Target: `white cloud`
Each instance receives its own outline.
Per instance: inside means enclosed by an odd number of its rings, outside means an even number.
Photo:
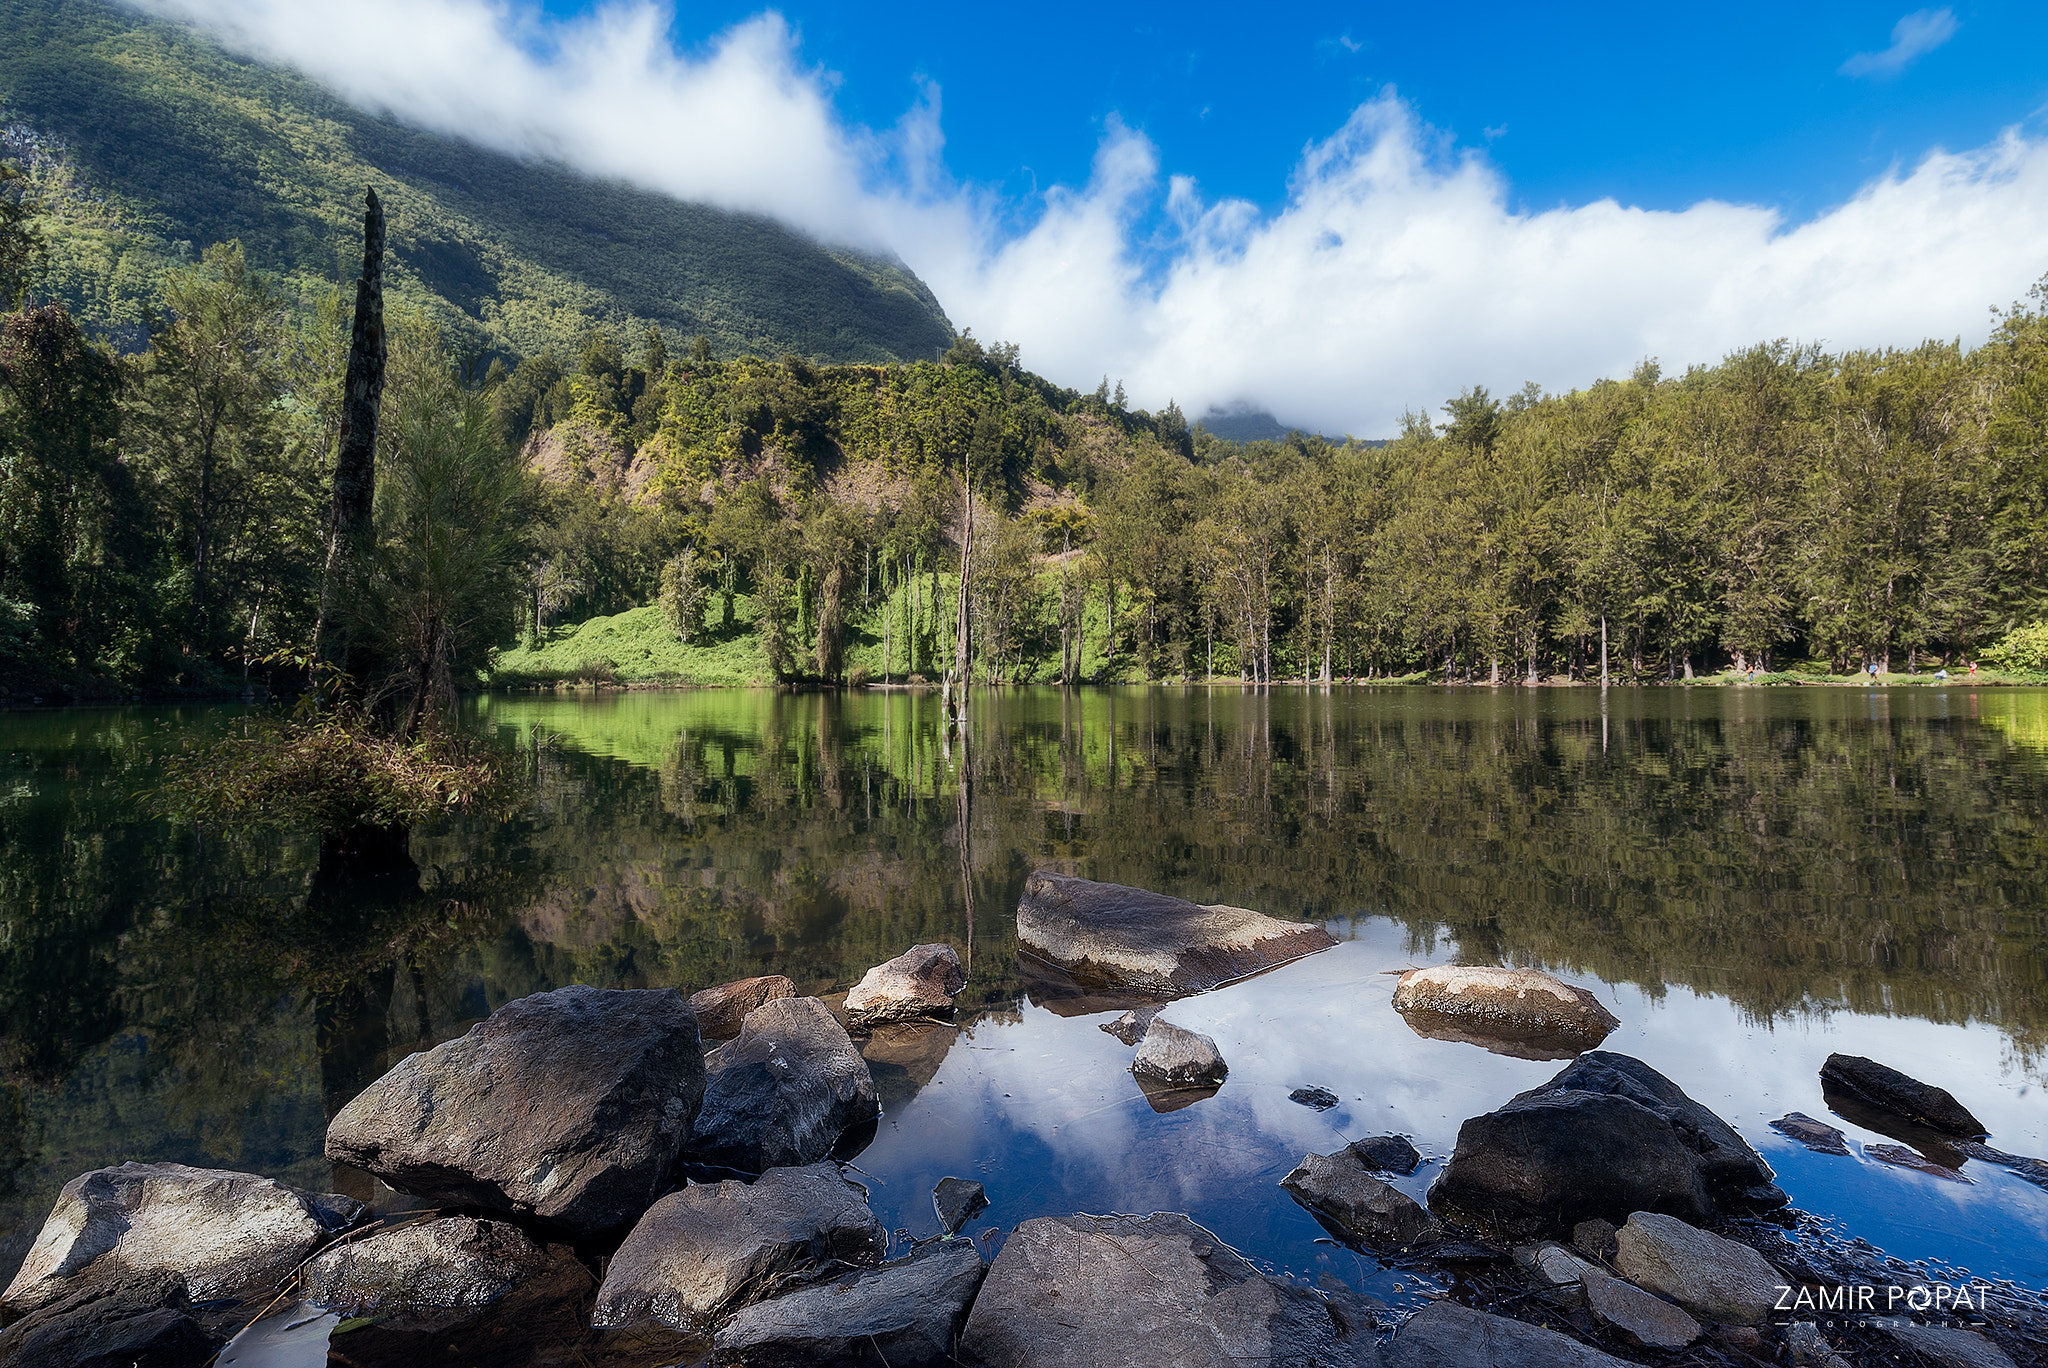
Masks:
[[[1027,365],[1084,390],[1107,372],[1147,407],[1175,397],[1188,412],[1247,399],[1304,425],[1371,436],[1390,432],[1403,408],[1438,403],[1464,386],[1573,388],[1658,356],[1669,370],[1779,335],[1843,346],[1913,344],[1928,336],[1982,338],[1989,305],[2013,299],[2048,267],[2048,146],[2015,130],[1982,149],[1929,156],[1873,180],[1848,202],[1797,226],[1772,209],[1706,201],[1676,212],[1634,209],[1609,200],[1532,212],[1514,208],[1509,185],[1483,155],[1451,145],[1391,91],[1361,106],[1336,134],[1305,149],[1278,211],[1203,197],[1195,181],[1171,173],[1144,135],[1110,119],[1088,182],[1008,204],[947,174],[938,90],[929,87],[892,129],[850,127],[834,109],[830,74],[805,65],[791,29],[774,13],[745,22],[688,56],[669,45],[670,10],[641,0],[562,27],[492,0],[358,0],[345,8],[272,0],[143,0],[152,11],[194,19],[239,49],[296,67],[362,105],[515,153],[547,156],[670,194],[773,215],[824,238],[894,250],[933,287],[957,325],[1020,344]]]
[[[1917,58],[1948,43],[1960,26],[1949,7],[1936,10],[1919,10],[1904,16],[1893,26],[1891,46],[1881,51],[1857,53],[1842,64],[1839,73],[1853,77],[1872,76],[1883,78],[1896,75]]]

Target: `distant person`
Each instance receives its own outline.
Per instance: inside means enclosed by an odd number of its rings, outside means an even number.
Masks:
[[[1976,661],[1972,660],[1968,662],[1969,668],[1969,677],[1974,679],[1977,674],[1977,666]]]

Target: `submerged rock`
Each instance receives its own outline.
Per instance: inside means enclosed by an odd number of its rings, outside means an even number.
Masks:
[[[1378,1249],[1397,1249],[1404,1252],[1416,1245],[1435,1241],[1444,1234],[1441,1225],[1416,1201],[1372,1175],[1363,1159],[1348,1148],[1331,1155],[1308,1154],[1280,1183],[1297,1201],[1359,1243]]]
[[[1598,1045],[1620,1023],[1592,993],[1538,970],[1475,966],[1440,966],[1403,972],[1396,984],[1392,1005],[1419,1035],[1468,1041],[1512,1056],[1538,1059],[1569,1058]]]
[[[1661,1211],[1697,1221],[1781,1207],[1787,1200],[1764,1161],[1727,1124],[1650,1067],[1627,1056],[1596,1051],[1582,1057],[1540,1088],[1523,1093],[1495,1112],[1463,1122],[1455,1151],[1430,1192],[1430,1207],[1460,1219],[1515,1232],[1549,1231],[1561,1234],[1587,1218],[1620,1219],[1635,1211]]]
[[[689,1137],[705,1091],[705,1065],[694,1013],[675,990],[604,990],[576,985],[510,1002],[461,1037],[407,1057],[336,1115],[327,1132],[327,1158],[366,1169],[393,1186],[436,1203],[534,1217],[576,1234],[594,1234],[630,1224],[669,1185],[677,1157]]]
[[[518,1228],[505,1222],[461,1216],[401,1226],[331,1250],[310,1261],[303,1273],[304,1296],[317,1305],[349,1315],[380,1314],[455,1321],[469,1318],[522,1289],[542,1282],[551,1296],[574,1297],[588,1291],[595,1281],[566,1246],[543,1247]]]
[[[1132,1067],[1136,1073],[1176,1088],[1216,1087],[1226,1079],[1228,1068],[1212,1038],[1154,1018],[1139,1046]]]
[[[691,995],[689,1004],[696,1015],[701,1037],[706,1040],[727,1040],[737,1035],[747,1014],[767,1001],[795,996],[795,984],[785,976],[777,974],[739,980],[705,989]]]
[[[1136,1046],[1142,1041],[1152,1020],[1163,1007],[1156,1004],[1138,1007],[1127,1011],[1111,1022],[1102,1024],[1099,1028],[1129,1046]]]
[[[817,1163],[830,1155],[847,1129],[873,1120],[878,1113],[877,1093],[869,1068],[846,1031],[818,999],[806,997],[771,1000],[749,1014],[739,1035],[704,1059],[708,1077],[704,1100],[686,1156],[691,1162],[748,1173]]]
[[[1050,1364],[1117,1364],[1127,1368],[1238,1368],[1250,1364],[1369,1365],[1375,1358],[1372,1327],[1347,1325],[1316,1292],[1264,1275],[1183,1214],[1045,1217],[1022,1222],[1006,1241],[976,1299],[961,1338],[961,1359],[995,1368],[1030,1368]]]
[[[1438,1301],[1423,1309],[1404,1325],[1382,1352],[1384,1368],[1627,1368],[1626,1362],[1549,1329],[1473,1310],[1449,1301]]]
[[[1306,1087],[1293,1090],[1289,1095],[1290,1101],[1313,1109],[1320,1112],[1339,1105],[1340,1099],[1335,1093],[1320,1087]]]
[[[948,1015],[953,1011],[953,999],[965,985],[965,976],[956,950],[946,943],[920,944],[879,966],[870,969],[847,996],[845,1007],[850,1024],[858,1030],[894,1022]]]
[[[1216,1095],[1220,1088],[1208,1085],[1185,1086],[1171,1084],[1142,1073],[1135,1073],[1134,1077],[1147,1104],[1155,1114],[1169,1114],[1186,1108]]]
[[[1975,1139],[1985,1136],[1989,1131],[1949,1093],[1864,1057],[1830,1054],[1819,1073],[1823,1084],[1847,1091],[1879,1109],[1949,1134]]]
[[[1684,1347],[1700,1335],[1702,1327],[1681,1308],[1596,1268],[1587,1268],[1582,1275],[1581,1283],[1587,1308],[1599,1321],[1612,1327],[1627,1340],[1643,1348],[1669,1350]]]
[[[1729,1325],[1753,1325],[1765,1322],[1778,1301],[1784,1278],[1752,1248],[1698,1229],[1673,1217],[1647,1212],[1634,1212],[1617,1235],[1616,1267],[1625,1277],[1645,1290],[1665,1296],[1689,1310]]]
[[[172,1270],[157,1269],[72,1288],[25,1315],[0,1334],[0,1368],[162,1368],[200,1368],[211,1361],[221,1341],[208,1334],[191,1312],[185,1281]]]
[[[2039,1159],[2006,1153],[1975,1141],[1958,1141],[1955,1148],[1966,1157],[2004,1167],[2026,1181],[2048,1190],[2048,1163]]]
[[[834,1260],[853,1265],[873,1264],[883,1253],[887,1235],[867,1204],[865,1192],[829,1163],[797,1168],[771,1168],[752,1184],[730,1180],[668,1193],[641,1218],[611,1260],[591,1318],[599,1327],[619,1327],[650,1319],[681,1329],[701,1329],[715,1313],[772,1294],[777,1277]]]
[[[863,1368],[880,1361],[890,1368],[935,1368],[952,1363],[960,1330],[987,1270],[976,1248],[968,1241],[948,1241],[922,1248],[910,1257],[799,1289],[743,1309],[715,1334],[713,1364],[768,1368]]]
[[[932,1194],[935,1212],[945,1235],[950,1236],[956,1233],[966,1221],[988,1206],[984,1185],[977,1181],[948,1176],[942,1178],[935,1186]]]
[[[1241,908],[1200,905],[1153,892],[1040,871],[1029,876],[1016,916],[1020,946],[1061,968],[1079,983],[1176,995],[1208,990],[1334,945],[1336,941],[1319,925],[1283,921]]]
[[[1888,1165],[1907,1169],[1952,1182],[1968,1185],[1974,1181],[1955,1168],[1946,1167],[1905,1146],[1880,1144],[1865,1144],[1862,1149],[1866,1155]]]
[[[1772,1127],[1816,1152],[1847,1156],[1849,1151],[1842,1131],[1796,1111],[1769,1123]]]
[[[356,1223],[364,1208],[339,1195],[314,1195],[259,1175],[170,1164],[128,1163],[87,1173],[67,1183],[0,1303],[17,1316],[88,1286],[160,1271],[178,1275],[184,1289],[194,1300],[209,1300],[279,1281],[324,1240]]]
[[[1414,1173],[1422,1164],[1422,1157],[1407,1137],[1399,1135],[1363,1137],[1351,1143],[1347,1149],[1371,1170],[1404,1176]]]

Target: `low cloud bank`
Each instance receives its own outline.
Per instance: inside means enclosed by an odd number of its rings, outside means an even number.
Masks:
[[[360,0],[344,8],[274,0],[140,0],[147,11],[196,23],[236,50],[304,72],[361,106],[519,155],[541,156],[666,193],[775,217],[825,239],[895,252],[933,287],[957,326],[1020,345],[1026,365],[1080,389],[1122,378],[1135,403],[1191,411],[1248,401],[1322,431],[1387,435],[1403,409],[1436,404],[1466,386],[1573,388],[1656,356],[1669,371],[1781,335],[1846,348],[1985,336],[1988,306],[2016,298],[2048,266],[2048,142],[2013,130],[1985,148],[1931,154],[1868,183],[1852,200],[1798,226],[1771,209],[1708,201],[1671,213],[1601,202],[1528,212],[1483,155],[1451,145],[1391,90],[1357,109],[1341,130],[1304,150],[1279,211],[1204,197],[1196,182],[1170,173],[1144,135],[1110,120],[1087,185],[1050,188],[1029,205],[1006,204],[948,175],[936,88],[884,131],[847,125],[833,106],[831,74],[806,64],[789,25],[769,12],[684,53],[669,42],[673,11],[652,3],[619,4],[567,25],[491,0]]]

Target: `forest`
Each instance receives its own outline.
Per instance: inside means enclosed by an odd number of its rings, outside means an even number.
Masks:
[[[1924,672],[1984,659],[2017,671],[2048,667],[2041,557],[2048,548],[2048,286],[1999,313],[1988,342],[1840,353],[1780,340],[1668,376],[1653,362],[1570,393],[1462,391],[1382,443],[1312,436],[1233,445],[1189,425],[1177,406],[1142,412],[1106,379],[1090,394],[1059,388],[1023,368],[1016,350],[961,334],[942,360],[870,366],[717,354],[711,341],[589,331],[573,355],[488,356],[460,349],[425,311],[394,304],[377,467],[377,582],[364,586],[395,652],[431,600],[437,690],[550,677],[530,665],[576,623],[626,613],[678,646],[678,660],[743,638],[763,682],[835,684],[953,675],[985,683],[1224,678],[1256,683],[1355,679],[1655,681],[1819,668]],[[0,207],[0,685],[12,696],[102,696],[288,686],[313,637],[351,320],[346,295],[286,290],[229,241],[168,272],[142,351],[124,357],[35,290],[41,241],[22,177],[8,170]],[[597,660],[562,675],[629,673]]]

